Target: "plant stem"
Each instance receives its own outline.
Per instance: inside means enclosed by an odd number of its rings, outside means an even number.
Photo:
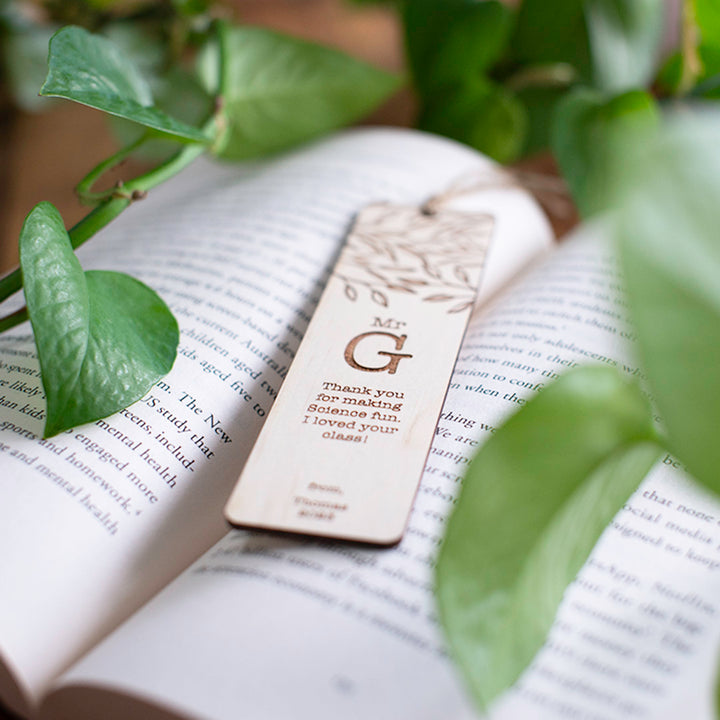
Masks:
[[[229,82],[228,64],[229,54],[229,31],[230,27],[227,22],[218,19],[214,24],[218,47],[218,75],[216,91],[216,102],[214,115],[215,123],[215,138],[211,147],[214,152],[219,152],[223,145],[227,127],[227,118],[224,112],[224,99],[227,94]]]
[[[133,202],[130,197],[111,197],[94,209],[67,232],[70,238],[71,246],[75,249],[79,247],[102,228],[108,224]]]
[[[698,78],[702,74],[703,66],[698,50],[699,39],[700,35],[697,19],[697,11],[696,0],[684,0],[683,5],[681,46],[682,56],[682,72],[677,91],[678,96],[687,95],[693,88]]]
[[[23,307],[18,310],[5,317],[0,320],[0,333],[10,329],[24,322],[28,319],[27,307]]]
[[[147,192],[179,172],[205,151],[208,146],[204,143],[192,143],[182,147],[179,151],[157,167],[124,184],[121,193],[114,192],[109,196],[101,194],[105,199],[98,197],[99,204],[84,218],[68,231],[71,246],[76,249],[123,212],[132,202],[144,198]],[[228,81],[227,67],[229,26],[219,20],[216,30],[218,36],[219,50],[218,64],[219,94],[215,112],[202,127],[202,132],[212,138],[211,143],[217,142],[225,126],[222,98]],[[121,150],[97,166],[78,185],[78,192],[88,194],[95,181],[108,169],[116,165],[148,138],[146,134],[136,142]],[[0,303],[22,288],[23,283],[21,269],[17,268],[0,278]],[[26,308],[0,319],[0,332],[10,328],[27,319]]]
[[[76,193],[82,202],[88,204],[96,205],[117,193],[117,188],[115,188],[100,192],[92,192],[92,187],[102,175],[122,162],[134,151],[144,143],[149,137],[149,133],[144,133],[138,140],[123,148],[112,156],[102,162],[98,165],[80,181],[76,187]]]
[[[206,148],[203,144],[195,143],[184,147],[177,153],[157,167],[123,185],[122,194],[108,199],[92,211],[69,231],[72,246],[75,250],[126,209],[132,202],[144,198],[147,192],[179,172],[204,152]],[[204,129],[214,128],[214,120],[211,120]]]
[[[205,144],[195,143],[183,147],[179,152],[157,167],[125,184],[123,188],[123,196],[109,198],[95,208],[84,218],[68,231],[72,247],[76,249],[125,210],[133,202],[144,197],[149,190],[176,174],[205,151]],[[0,279],[0,303],[22,288],[22,277],[20,268],[17,268]],[[203,129],[207,131],[215,129],[215,117],[206,123]],[[0,331],[6,328],[1,324],[5,321],[0,320]]]
[[[228,69],[229,65],[228,61],[229,53],[229,39],[230,27],[228,23],[218,19],[216,29],[218,40],[219,50],[218,67],[219,71],[218,76],[218,85],[217,92],[218,96],[222,98],[226,95],[228,90],[229,76]]]
[[[203,152],[206,148],[201,144],[194,144],[185,147],[166,162],[145,174],[140,176],[124,185],[124,196],[110,198],[94,209],[69,231],[72,248],[76,249],[115,218],[135,200],[140,199],[151,189],[178,172]],[[0,280],[0,303],[22,287],[21,270],[17,268]]]

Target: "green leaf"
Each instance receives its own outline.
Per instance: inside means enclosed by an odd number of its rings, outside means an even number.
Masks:
[[[434,93],[433,99],[423,109],[418,122],[420,129],[446,136],[467,144],[500,162],[507,163],[517,158],[525,142],[527,123],[526,113],[522,105],[513,94],[501,87],[487,82],[478,81],[474,83]]]
[[[717,437],[720,419],[720,245],[718,238],[720,216],[720,114],[716,111],[694,116],[686,113],[654,140],[623,154],[627,166],[618,223],[620,255],[641,357],[653,396],[666,425],[670,447],[695,477],[716,492],[720,492],[720,444]]]
[[[654,76],[663,34],[665,4],[660,0],[585,0],[585,9],[593,66],[593,75],[596,86],[602,90],[615,93],[631,89],[647,87]]]
[[[716,72],[711,76],[702,80],[697,84],[693,94],[701,98],[709,100],[716,100],[720,99],[720,72]],[[716,61],[720,61],[720,53],[718,53],[716,57]],[[714,67],[720,67],[717,65]]]
[[[40,203],[29,214],[21,231],[20,256],[26,301],[35,337],[47,402],[46,436],[112,414],[137,400],[172,367],[179,338],[177,323],[167,307],[155,292],[136,280],[121,273],[98,271],[83,272],[70,246],[70,240],[57,210],[50,203]]]
[[[469,466],[460,497],[449,522],[437,565],[437,596],[441,617],[454,658],[458,661],[476,701],[482,709],[513,684],[543,644],[565,590],[581,568],[600,534],[657,459],[659,453],[649,407],[638,387],[626,383],[617,371],[603,367],[585,367],[569,372],[532,399],[488,440]]]
[[[58,31],[50,41],[49,68],[47,78],[41,90],[41,95],[65,98],[132,121],[179,140],[206,143],[210,140],[201,131],[171,117],[154,106],[150,87],[135,66],[107,39],[91,34],[78,27],[67,27]]]
[[[461,84],[478,77],[500,58],[505,49],[512,27],[514,12],[506,5],[496,0],[487,0],[480,2],[473,0],[410,0],[405,5],[403,19],[407,55],[416,88],[424,95],[432,94],[436,88]]]
[[[629,142],[629,137],[641,141],[654,132],[659,123],[659,115],[654,99],[644,91],[631,91],[608,99],[601,93],[583,88],[579,88],[569,94],[558,106],[552,133],[552,147],[563,175],[569,186],[581,214],[587,216],[607,208],[613,195],[615,147],[621,142]]]
[[[552,129],[556,110],[558,105],[568,92],[567,87],[537,86],[532,86],[518,90],[515,94],[525,109],[527,117],[527,127],[525,141],[521,153],[525,155],[546,150],[550,147]]]
[[[697,16],[697,21],[700,31],[703,44],[720,48],[720,4],[715,0],[695,0]]]
[[[583,0],[554,0],[550,3],[546,0],[523,0],[520,6],[515,32],[510,44],[515,59],[522,64],[531,64],[568,63],[577,69],[579,80],[589,83],[592,79],[592,71],[588,35],[585,20]]]
[[[190,17],[207,13],[210,9],[213,0],[172,0],[173,6],[178,13]]]
[[[154,92],[157,106],[183,121],[192,124],[200,124],[213,112],[213,102],[200,84],[196,76],[175,65],[163,75],[154,79]],[[135,152],[135,156],[147,161],[159,162],[166,159],[177,151],[177,144],[165,136],[145,143]],[[111,124],[114,133],[122,146],[127,146],[138,140],[145,131],[136,124],[120,118],[113,118]]]
[[[292,38],[264,29],[248,27],[227,29],[224,41],[224,63],[218,61],[218,46],[210,46],[200,59],[200,73],[210,93],[223,86],[224,111],[227,127],[223,138],[214,147],[214,152],[227,159],[250,158],[277,151],[308,140],[353,121],[368,113],[397,87],[398,79],[392,75],[363,63],[335,50]],[[218,70],[224,64],[224,78],[218,78]]]
[[[100,10],[107,11],[115,10],[116,11],[127,12],[136,11],[142,7],[152,5],[152,0],[85,0],[85,3]]]

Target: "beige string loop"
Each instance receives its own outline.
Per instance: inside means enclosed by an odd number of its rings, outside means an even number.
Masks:
[[[561,178],[537,172],[527,171],[505,168],[494,168],[482,173],[474,172],[460,178],[449,186],[446,190],[429,198],[421,207],[423,213],[432,215],[447,203],[455,198],[487,190],[502,189],[521,189],[530,192],[544,209],[551,215],[563,219],[570,217],[573,213],[574,209],[570,193],[565,182]]]

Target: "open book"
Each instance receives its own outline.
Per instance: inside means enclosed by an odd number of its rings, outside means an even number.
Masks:
[[[200,162],[135,206],[80,253],[84,266],[129,271],[160,291],[181,322],[181,344],[176,366],[140,402],[110,418],[41,441],[44,407],[33,344],[26,325],[0,340],[0,699],[23,716],[57,718],[351,719],[356,718],[432,720],[477,717],[443,645],[432,599],[432,567],[447,514],[473,451],[523,400],[575,363],[601,362],[636,374],[613,258],[601,237],[577,238],[550,253],[550,230],[535,203],[521,190],[496,187],[458,201],[458,205],[494,214],[495,228],[481,300],[463,345],[404,540],[396,548],[380,549],[287,536],[227,530],[221,512],[298,346],[353,214],[375,201],[421,202],[466,174],[494,172],[490,163],[454,143],[405,130],[358,130],[269,161],[237,167]],[[492,718],[634,718],[711,717],[710,694],[718,633],[720,504],[692,488],[667,456],[615,519],[567,595],[547,643],[521,681],[492,710]],[[523,266],[542,254],[531,270],[511,282]]]

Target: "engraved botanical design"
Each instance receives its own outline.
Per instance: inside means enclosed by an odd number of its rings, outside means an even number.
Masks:
[[[385,204],[366,207],[358,217],[334,272],[334,277],[343,282],[345,294],[350,301],[356,300],[362,292],[367,292],[374,303],[387,308],[393,293],[417,294],[423,302],[448,303],[447,313],[458,313],[471,309],[475,299],[493,226],[493,219],[490,215],[443,210],[428,215],[418,206],[407,207]]]

